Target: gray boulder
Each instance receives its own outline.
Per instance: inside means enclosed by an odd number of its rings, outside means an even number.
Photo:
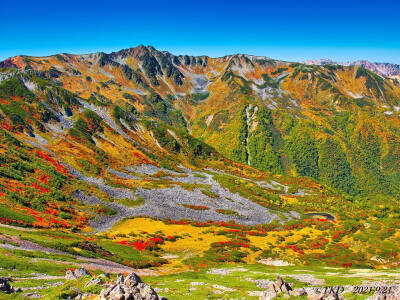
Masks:
[[[276,298],[282,293],[284,294],[284,297],[296,297],[303,296],[307,295],[305,289],[299,289],[293,290],[290,284],[284,280],[281,276],[277,276],[277,278],[275,282],[268,282],[266,286],[266,291],[261,295],[259,299],[262,300],[268,300]]]
[[[74,276],[75,274],[76,278],[79,278],[85,276],[91,276],[91,275],[88,270],[87,270],[84,268],[79,268],[74,271]]]
[[[117,285],[110,293],[110,299],[113,300],[125,300],[125,292],[121,285]]]
[[[100,300],[168,300],[165,298],[160,298],[153,288],[149,284],[143,283],[138,275],[134,273],[130,273],[125,279],[122,274],[118,274],[114,285],[106,285],[104,289],[100,292]]]
[[[85,288],[86,287],[94,285],[100,285],[104,282],[103,281],[100,277],[96,278],[92,278],[85,284]]]
[[[22,295],[23,298],[36,299],[41,298],[41,295],[36,292],[29,292],[31,293],[26,293]]]
[[[75,280],[81,277],[86,276],[91,276],[91,275],[88,270],[87,270],[84,268],[80,268],[73,271],[71,270],[67,270],[65,276],[65,280]]]
[[[132,288],[136,286],[140,283],[142,283],[142,281],[138,275],[133,272],[132,271],[125,279],[124,284],[128,287]]]
[[[124,283],[124,279],[123,274],[119,273],[118,275],[117,273],[116,284],[122,284]]]
[[[74,271],[68,270],[67,269],[65,276],[65,280],[69,281],[70,280],[75,280],[77,279],[74,273]]]
[[[396,300],[400,299],[400,285],[395,286],[387,287],[385,289],[381,287],[380,288],[379,290],[377,289],[372,297],[372,300]]]
[[[118,285],[119,284],[115,284],[113,285],[106,285],[106,287],[105,288],[101,290],[100,294],[100,298],[103,299],[107,299],[107,297],[109,297],[113,289],[117,287]]]
[[[140,292],[140,294],[143,300],[159,300],[159,298],[157,294],[153,288],[149,285],[145,283],[141,282],[143,283],[139,283],[138,286],[137,286]]]

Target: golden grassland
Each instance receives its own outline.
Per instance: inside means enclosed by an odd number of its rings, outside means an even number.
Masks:
[[[132,234],[137,234],[143,236],[160,236],[165,237],[172,236],[179,237],[173,241],[166,240],[160,245],[161,255],[168,257],[169,263],[161,268],[182,268],[187,269],[187,263],[191,258],[198,257],[200,265],[205,267],[219,262],[218,258],[218,252],[214,253],[217,257],[210,256],[211,250],[216,249],[216,245],[223,243],[234,243],[239,241],[239,246],[235,249],[244,254],[239,261],[252,264],[263,258],[274,258],[297,264],[313,265],[320,262],[329,266],[347,267],[362,264],[362,259],[369,261],[372,255],[361,258],[359,254],[365,252],[363,248],[370,245],[354,240],[351,233],[340,235],[341,222],[331,222],[324,219],[310,219],[299,222],[293,226],[283,226],[278,229],[265,230],[232,224],[220,224],[200,226],[194,223],[176,224],[169,224],[164,220],[158,220],[147,218],[135,218],[120,222],[107,232],[108,237],[118,242],[125,240]],[[222,252],[229,253],[230,248],[223,248]],[[394,237],[400,233],[398,229]]]
[[[171,236],[178,235],[184,237],[173,242],[166,241],[161,247],[166,253],[171,253],[179,255],[183,257],[188,254],[201,254],[208,249],[211,243],[227,240],[224,236],[216,236],[212,233],[218,229],[216,226],[204,227],[198,227],[187,225],[164,224],[164,222],[147,218],[135,218],[133,219],[129,219],[118,224],[111,229],[108,234],[117,238],[117,240],[122,238],[118,238],[117,235],[122,234],[128,235],[133,232],[145,232],[148,234],[153,234],[162,233],[167,236]]]

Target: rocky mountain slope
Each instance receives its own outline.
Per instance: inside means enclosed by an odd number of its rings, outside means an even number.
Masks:
[[[125,117],[121,124],[132,122],[135,114],[155,120],[191,136],[203,142],[231,160],[276,174],[294,174],[311,177],[328,186],[351,195],[377,193],[375,186],[385,186],[378,193],[393,194],[398,193],[399,172],[394,166],[399,163],[399,142],[398,125],[400,88],[398,79],[379,76],[359,65],[349,66],[331,65],[313,66],[272,60],[267,58],[244,55],[235,55],[218,58],[178,56],[149,47],[141,46],[109,54],[101,53],[82,55],[62,54],[45,58],[23,57],[13,57],[0,64],[8,70],[1,76],[17,76],[32,91],[45,92],[41,97],[45,102],[56,104],[55,95],[47,93],[32,80],[32,76],[52,82],[58,90],[69,92],[72,103],[64,104],[66,112],[57,112],[65,124],[62,131],[69,134],[78,134],[73,126],[73,121],[68,121],[61,113],[74,115],[73,107],[82,106],[92,110],[103,119],[110,113],[119,118]],[[172,134],[154,137],[161,144],[181,152]],[[117,121],[109,124],[120,133],[129,127],[117,129]],[[75,100],[74,95],[83,100]],[[147,121],[147,129],[152,125]],[[335,169],[339,165],[339,175]]]
[[[351,62],[336,62],[329,59],[322,59],[318,60],[308,60],[303,63],[310,65],[332,65],[355,66],[361,66],[371,71],[383,76],[396,76],[400,74],[400,65],[396,64],[388,63],[382,63],[372,62],[365,60],[359,60]]]

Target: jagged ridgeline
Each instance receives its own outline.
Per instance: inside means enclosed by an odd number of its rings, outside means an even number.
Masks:
[[[320,66],[286,62],[247,55],[234,55],[217,58],[201,56],[176,55],[150,47],[140,46],[109,54],[99,53],[80,55],[61,54],[47,57],[13,57],[1,63],[0,84],[0,122],[4,136],[11,136],[20,141],[26,139],[41,144],[51,144],[53,148],[77,146],[83,154],[76,164],[90,172],[101,173],[109,165],[119,160],[133,161],[129,152],[117,154],[115,144],[136,146],[135,159],[153,160],[171,168],[185,162],[195,165],[206,165],[208,160],[220,158],[219,154],[233,161],[275,174],[308,177],[337,192],[352,196],[381,194],[398,196],[400,183],[400,86],[398,78],[379,75],[360,66],[345,66],[325,64]]]

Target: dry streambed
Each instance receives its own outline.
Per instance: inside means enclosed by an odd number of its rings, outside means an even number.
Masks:
[[[124,169],[140,176],[134,176],[129,173],[110,169],[109,172],[120,178],[136,179],[161,172],[168,174],[166,177],[172,187],[153,189],[137,188],[135,195],[130,189],[109,187],[100,179],[85,176],[75,170],[71,172],[81,180],[95,185],[112,197],[120,199],[126,198],[134,200],[138,196],[144,199],[144,204],[134,208],[117,203],[105,202],[92,195],[87,195],[80,190],[74,191],[73,196],[90,205],[100,204],[106,205],[118,213],[113,216],[99,216],[90,223],[97,232],[106,230],[112,227],[115,223],[124,218],[130,217],[145,216],[161,218],[167,218],[175,220],[188,219],[202,222],[206,222],[210,220],[227,222],[234,221],[241,224],[252,225],[269,223],[278,218],[278,216],[266,208],[224,188],[213,178],[213,173],[195,172],[189,169],[181,167],[184,173],[179,173],[151,165],[132,166]],[[295,212],[283,214],[288,218],[299,217]],[[195,186],[191,189],[186,189],[179,184],[191,184]],[[216,210],[221,210],[231,212],[227,214],[221,213]],[[204,208],[202,210],[192,209],[200,206]]]
[[[87,176],[66,163],[62,163],[72,175],[85,182],[94,185],[111,197],[120,200],[128,199],[133,201],[137,200],[138,195],[146,201],[143,205],[133,208],[122,204],[103,201],[92,195],[87,195],[79,189],[73,193],[74,197],[90,205],[100,204],[105,205],[117,212],[115,216],[98,216],[90,223],[96,232],[104,231],[112,227],[115,223],[124,218],[140,216],[145,216],[161,218],[169,218],[174,220],[189,219],[202,222],[206,222],[210,220],[227,222],[234,221],[241,224],[252,225],[269,223],[280,218],[273,212],[266,208],[222,187],[212,176],[219,172],[212,170],[205,172],[195,172],[190,169],[180,166],[182,173],[172,171],[149,164],[143,164],[139,166],[124,167],[127,172],[111,169],[107,171],[120,178],[137,180],[161,172],[170,176],[165,177],[170,180],[172,187],[157,189],[150,189],[138,188],[135,192],[127,188],[117,188],[106,184],[102,178]],[[26,140],[30,144],[49,152],[61,161],[56,154],[40,144]],[[201,188],[186,189],[180,184],[191,184],[208,187],[206,192]],[[300,217],[296,212],[282,213],[288,219]],[[191,209],[195,206],[201,206],[207,208],[203,210]],[[280,185],[274,182],[274,186]],[[221,214],[221,210],[227,212]]]

